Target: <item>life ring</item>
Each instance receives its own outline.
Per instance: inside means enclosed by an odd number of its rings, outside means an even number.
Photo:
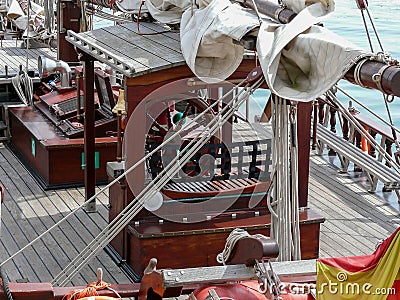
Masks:
[[[253,284],[251,281],[250,286],[248,283],[244,284],[228,284],[214,285],[200,288],[194,291],[193,294],[197,300],[205,300],[209,298],[209,290],[215,290],[215,291],[221,299],[238,300],[244,299],[249,300],[265,300],[267,299],[264,294],[259,293],[257,290],[257,283]]]
[[[88,296],[86,297],[80,298],[77,300],[120,300],[120,298],[117,298],[109,296]]]
[[[258,283],[254,281],[249,281],[247,282],[238,283],[232,284],[225,284],[203,287],[196,289],[193,293],[197,300],[204,300],[209,299],[209,291],[213,289],[218,295],[221,299],[232,300],[266,300],[270,299],[258,291]],[[282,294],[281,296],[283,300],[309,300],[313,299],[312,294]]]

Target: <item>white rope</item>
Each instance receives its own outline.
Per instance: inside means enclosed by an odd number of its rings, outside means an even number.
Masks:
[[[297,148],[298,144],[297,135],[297,107],[293,106],[292,105],[290,113],[290,121],[291,127],[290,131],[291,141],[290,153],[291,185],[291,191],[292,193],[291,198],[292,228],[292,233],[293,249],[292,256],[293,260],[301,260],[300,238],[299,240],[300,234],[299,206],[298,191],[298,163]]]
[[[180,165],[174,164],[179,158],[177,157],[171,161],[171,163],[153,180],[136,198],[137,201],[131,203],[130,207],[126,207],[117,218],[121,217],[121,220],[114,219],[114,224],[110,223],[108,227],[113,228],[108,230],[107,227],[99,236],[103,237],[107,235],[110,236],[104,243],[102,247],[100,238],[97,243],[100,246],[94,249],[92,248],[97,245],[95,240],[84,250],[88,253],[82,253],[76,259],[82,258],[82,262],[80,266],[72,266],[73,261],[69,267],[75,270],[80,268],[88,258],[87,254],[88,254],[92,257],[96,254],[92,251],[98,251],[103,247],[124,227],[125,227],[137,212],[142,209],[143,203],[147,198],[153,196],[156,191],[152,188],[156,186],[157,190],[161,185],[159,183],[164,184],[174,175],[173,171],[177,172],[184,163],[192,154],[188,152],[181,159]],[[189,148],[193,144],[199,145],[200,149],[202,145],[199,143],[204,143],[210,138],[206,135],[200,139],[198,143],[194,143],[196,139],[192,140],[186,148],[182,152]],[[216,132],[219,128],[221,123],[217,120],[217,121],[210,132]],[[224,115],[223,123],[227,121],[227,119]],[[227,115],[232,117],[233,111]],[[62,282],[59,284],[63,285],[66,282]],[[67,272],[67,267],[63,273]],[[167,173],[167,177],[163,175]],[[75,274],[69,274],[72,276]],[[198,149],[193,150],[197,151]]]
[[[226,240],[226,243],[222,252],[218,254],[216,259],[218,263],[225,265],[226,265],[226,262],[229,258],[234,247],[239,240],[251,236],[248,232],[243,229],[239,228],[235,228],[229,235]]]
[[[23,252],[28,248],[43,238],[43,237],[57,228],[64,222],[70,218],[79,210],[84,207],[89,203],[96,199],[99,195],[103,193],[113,185],[118,182],[137,167],[144,162],[155,153],[162,149],[166,145],[178,136],[182,131],[183,133],[183,128],[178,130],[168,138],[166,139],[158,146],[129,168],[123,173],[105,186],[78,207],[72,211],[59,221],[19,250],[12,255],[1,263],[0,267],[7,263]],[[219,103],[218,100],[211,105],[195,117],[193,119],[193,123],[199,120]],[[233,90],[224,95],[221,100],[222,101],[233,93]],[[241,85],[246,81],[244,80],[238,85]]]
[[[55,23],[54,4],[54,0],[44,0],[43,7],[44,5],[45,19],[45,28],[48,35],[49,33],[49,35],[55,32]]]
[[[300,248],[300,241],[299,218],[297,170],[297,151],[296,122],[295,109],[292,108],[289,116],[289,106],[286,100],[281,98],[273,94],[274,105],[273,106],[274,110],[272,123],[274,137],[272,161],[275,170],[273,187],[274,202],[267,198],[267,204],[271,214],[271,237],[275,239],[278,243],[280,252],[277,260],[284,261],[295,259],[300,259],[301,255]]]
[[[143,207],[143,203],[149,198],[153,197],[157,191],[163,187],[170,179],[185,163],[189,158],[203,146],[214,133],[218,131],[221,126],[231,118],[239,107],[247,98],[261,83],[264,79],[260,79],[245,93],[246,97],[240,97],[246,89],[241,91],[223,108],[219,114],[223,118],[214,118],[206,128],[207,135],[199,133],[198,137],[192,140],[181,152],[186,154],[181,158],[175,157],[168,166],[164,168],[160,174],[136,196],[135,201],[132,201],[93,241],[61,272],[56,276],[52,282],[54,284],[64,285],[84,267],[90,259],[97,255],[97,253],[109,243],[132,219]],[[70,272],[64,280],[61,278],[69,272]]]
[[[144,201],[148,198],[153,196],[157,191],[160,188],[169,181],[172,176],[183,166],[185,161],[193,154],[189,151],[180,159],[180,163],[176,164],[179,159],[179,157],[174,158],[168,166],[141,192],[132,203],[125,208],[117,217],[122,219],[116,219],[109,224],[108,228],[104,229],[95,240],[82,251],[71,264],[64,269],[54,280],[53,282],[62,285],[67,284],[67,279],[59,283],[59,277],[70,271],[73,271],[69,276],[70,278],[76,274],[78,270],[84,266],[90,258],[94,257],[110,240],[116,236],[122,228],[126,226],[138,211],[142,209]],[[215,133],[220,127],[224,123],[235,113],[233,109],[228,110],[224,108],[224,112],[229,111],[227,115],[224,115],[222,120],[213,120],[216,121],[213,127],[209,129],[210,134]],[[182,152],[189,148],[194,143],[193,153],[199,150],[204,143],[206,143],[209,137],[210,136],[204,135],[197,143],[195,138],[189,144]],[[244,101],[240,99],[240,104],[235,104],[233,108],[237,108]],[[236,99],[232,99],[232,103]],[[79,259],[82,262],[79,264]]]

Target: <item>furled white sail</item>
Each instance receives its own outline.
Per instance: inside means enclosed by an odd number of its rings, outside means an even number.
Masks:
[[[246,34],[259,26],[259,22],[253,12],[227,0],[214,0],[209,5],[204,8],[192,11],[188,10],[183,14],[181,24],[181,46],[183,55],[188,65],[196,76],[202,80],[208,82],[217,82],[225,79],[231,75],[237,68],[243,59],[244,47],[237,43]]]
[[[276,26],[264,22],[259,31],[257,42],[257,51],[264,75],[271,91],[282,98],[301,101],[311,101],[325,92],[344,75],[359,58],[368,55],[368,53],[325,28],[314,24],[320,22],[331,12],[320,2],[306,7],[288,24]]]
[[[334,10],[334,2],[330,0],[311,0],[307,1],[297,0],[287,0],[287,5],[295,10],[302,9],[290,24],[278,24],[265,17],[258,32],[257,49],[261,65],[269,87],[277,95],[284,98],[300,101],[309,101],[321,95],[340,79],[355,62],[362,57],[370,54],[326,29],[316,25]],[[194,11],[188,10],[183,14],[181,22],[181,40],[182,52],[188,65],[197,77],[207,82],[215,82],[223,80],[230,76],[240,64],[245,49],[238,43],[242,37],[250,32],[254,33],[260,27],[259,20],[255,13],[229,1],[214,0],[207,6]]]

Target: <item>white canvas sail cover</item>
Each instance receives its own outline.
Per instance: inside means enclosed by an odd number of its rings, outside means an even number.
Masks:
[[[319,96],[337,82],[358,59],[369,54],[361,49],[326,29],[322,27],[314,25],[324,19],[334,8],[334,2],[330,0],[286,0],[288,7],[300,12],[291,23],[285,25],[277,24],[265,18],[259,31],[257,42],[257,50],[262,68],[268,85],[273,92],[283,98],[301,101],[309,101]],[[206,7],[184,12],[181,22],[181,45],[183,55],[188,65],[197,77],[207,82],[215,82],[223,80],[230,76],[240,64],[245,49],[237,43],[246,34],[259,27],[259,22],[255,13],[227,0],[214,0]]]
[[[233,4],[227,0],[214,0],[209,5],[204,8],[193,11],[189,10],[183,13],[181,24],[181,46],[183,55],[188,65],[196,76],[202,80],[208,82],[217,82],[225,79],[235,71],[243,59],[244,47],[234,41],[240,41],[244,35],[259,26],[259,22],[252,11],[242,8],[237,4]]]
[[[257,51],[266,81],[271,91],[282,98],[301,101],[309,101],[321,95],[340,79],[358,59],[369,54],[363,50],[325,28],[317,25],[312,25],[321,21],[335,8],[333,3],[328,4],[324,0],[323,3],[316,3],[306,7],[288,24],[276,26],[263,23],[260,29],[257,40]],[[296,10],[302,7],[296,6]]]
[[[146,3],[147,8],[151,15],[157,20],[163,23],[170,24],[179,24],[182,16],[183,12],[189,9],[193,6],[192,1],[188,0],[147,0]]]

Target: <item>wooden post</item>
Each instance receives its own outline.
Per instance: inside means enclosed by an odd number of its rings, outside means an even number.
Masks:
[[[75,1],[67,0],[61,0],[63,1],[58,1],[57,8],[57,59],[62,60],[66,62],[78,62],[78,56],[75,50],[74,45],[70,43],[65,40],[65,36],[67,35],[67,30],[71,30],[75,32],[80,32],[80,25],[81,11],[79,7],[77,6]]]
[[[319,100],[315,100],[313,106],[314,106],[313,111],[313,135],[312,139],[313,141],[312,146],[312,150],[315,150],[317,146],[317,128],[319,112]]]
[[[85,167],[84,171],[85,187],[85,199],[87,200],[95,194],[96,175],[95,174],[95,129],[94,125],[95,117],[94,92],[94,61],[92,57],[86,54],[83,54],[84,72],[84,103],[85,107],[84,130],[84,137],[85,141],[84,148],[84,161]],[[87,212],[96,212],[96,201],[94,200],[87,204],[85,208]]]
[[[308,193],[309,171],[310,148],[311,128],[312,102],[298,102],[297,122],[298,150],[298,187],[299,207],[306,207],[308,204]]]

